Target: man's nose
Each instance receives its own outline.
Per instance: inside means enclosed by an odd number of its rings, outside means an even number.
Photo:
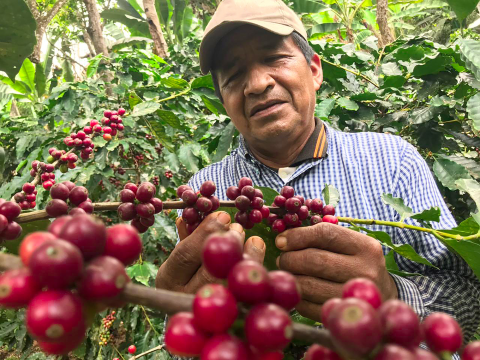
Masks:
[[[263,93],[270,87],[274,87],[275,81],[271,75],[264,66],[259,64],[251,66],[248,70],[244,92],[245,97],[252,95],[258,95]]]

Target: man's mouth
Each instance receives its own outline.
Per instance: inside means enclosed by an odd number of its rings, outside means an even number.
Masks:
[[[278,100],[270,100],[270,101],[258,104],[254,106],[250,112],[250,117],[252,117],[258,113],[267,111],[269,109],[284,103],[284,101]]]

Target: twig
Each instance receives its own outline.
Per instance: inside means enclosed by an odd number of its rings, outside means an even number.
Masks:
[[[152,329],[159,338],[161,336],[155,328],[151,322],[151,321],[145,310],[145,309],[141,304],[140,307],[142,310],[147,321]]]
[[[376,87],[378,88],[381,87],[372,80],[366,76],[360,73],[361,72],[356,72],[352,70],[337,64],[331,62],[322,57],[322,61],[327,63],[331,65],[342,69],[362,78],[370,83]]]
[[[149,354],[156,351],[160,350],[164,348],[164,345],[159,345],[159,346],[152,348],[144,352],[137,355],[132,356],[129,360],[135,360],[139,358]]]
[[[52,47],[61,52],[62,52],[63,56],[67,58],[67,59],[72,61],[76,63],[76,64],[80,66],[86,71],[87,69],[86,67],[71,57],[67,54],[61,49],[57,48],[48,38],[49,37],[46,37],[47,41],[51,44]]]
[[[113,344],[111,344],[121,358],[122,360],[126,360],[125,359],[121,353],[116,346],[112,343]]]

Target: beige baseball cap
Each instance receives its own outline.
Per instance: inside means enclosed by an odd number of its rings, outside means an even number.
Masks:
[[[246,24],[252,24],[279,35],[289,35],[295,30],[307,40],[307,34],[301,21],[294,11],[285,5],[282,0],[223,0],[220,4],[205,30],[204,36],[200,48],[200,65],[202,73],[207,74],[211,69],[211,64],[214,50],[219,40],[225,35],[237,27]]]

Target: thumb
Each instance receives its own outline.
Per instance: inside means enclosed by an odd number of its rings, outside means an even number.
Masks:
[[[266,246],[262,238],[261,238],[257,236],[253,236],[249,238],[248,238],[244,245],[244,254],[248,255],[251,259],[261,264],[263,264],[264,259],[266,250]]]

